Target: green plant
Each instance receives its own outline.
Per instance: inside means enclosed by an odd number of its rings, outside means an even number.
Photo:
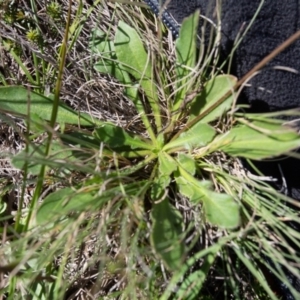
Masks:
[[[40,37],[37,29],[29,29],[26,34],[26,36],[29,41],[34,43],[38,43],[40,41]]]
[[[242,225],[240,210],[246,203],[253,208],[253,203],[249,203],[248,194],[241,202],[236,191],[223,182],[226,176],[216,169],[206,171],[207,166],[204,162],[207,156],[223,151],[230,156],[249,158],[257,160],[279,155],[296,148],[299,143],[299,136],[294,130],[282,126],[282,122],[261,116],[236,117],[233,122],[237,123],[234,127],[220,128],[209,125],[219,119],[233,104],[233,96],[228,96],[228,92],[234,92],[236,79],[228,75],[220,75],[214,76],[206,82],[201,90],[197,91],[198,78],[194,74],[196,66],[196,36],[198,20],[196,13],[183,23],[179,38],[176,43],[176,56],[175,85],[173,95],[167,88],[162,92],[167,100],[165,109],[169,112],[164,116],[158,90],[156,84],[154,70],[149,53],[145,52],[142,42],[136,31],[120,21],[114,42],[108,40],[106,35],[96,30],[91,47],[92,51],[101,53],[101,61],[95,64],[95,69],[101,72],[110,74],[124,84],[126,94],[133,102],[142,120],[146,132],[145,136],[130,135],[121,128],[107,124],[95,130],[94,135],[120,155],[129,158],[137,157],[143,159],[136,166],[126,169],[125,175],[135,174],[138,169],[153,161],[147,188],[149,192],[144,195],[152,202],[152,245],[158,255],[170,270],[175,271],[182,276],[186,270],[182,265],[187,250],[182,243],[185,235],[181,214],[175,207],[170,198],[170,190],[175,191],[186,197],[195,205],[201,203],[203,219],[220,228],[232,229]],[[180,297],[191,299],[196,297],[221,247],[221,242],[207,252],[201,270],[193,273],[183,282],[177,294]],[[209,177],[215,177],[222,188],[223,192],[215,192]],[[147,111],[145,102],[138,90],[142,90],[152,111]],[[261,284],[272,298],[272,293],[266,284]],[[244,259],[245,264],[256,273],[248,261]],[[163,124],[163,117],[169,120]],[[191,262],[186,264],[191,267]],[[135,81],[132,85],[132,77]],[[194,257],[190,261],[196,261]],[[161,299],[167,299],[166,295]]]
[[[52,1],[52,3],[51,1],[47,7],[47,12],[54,20],[56,19],[60,19],[61,17],[62,11],[62,7],[59,3]]]
[[[12,158],[14,165],[29,174],[37,175],[37,189],[28,211],[19,206],[15,226],[9,230],[23,235],[23,239],[12,242],[12,259],[4,266],[11,272],[17,273],[18,279],[12,276],[10,286],[6,291],[13,297],[19,279],[26,283],[26,292],[37,299],[62,298],[68,285],[63,281],[68,260],[84,243],[92,230],[99,239],[99,257],[92,262],[97,264],[100,278],[104,274],[109,277],[126,273],[127,287],[108,295],[112,297],[168,299],[171,295],[179,299],[197,299],[212,269],[217,269],[220,256],[230,278],[227,283],[236,298],[244,298],[234,277],[240,263],[244,264],[271,298],[276,299],[253,258],[263,264],[259,249],[267,256],[274,258],[275,270],[288,259],[288,253],[277,253],[269,242],[268,235],[269,227],[280,236],[282,231],[288,230],[291,239],[298,243],[299,235],[278,219],[283,213],[290,218],[297,217],[293,209],[288,209],[282,199],[289,201],[258,180],[252,180],[233,169],[234,157],[261,159],[278,155],[289,151],[299,146],[299,137],[295,131],[268,116],[232,114],[236,81],[233,76],[212,74],[206,68],[201,74],[197,73],[196,33],[198,18],[197,12],[184,22],[176,46],[176,66],[165,74],[159,68],[163,63],[149,51],[145,51],[144,43],[137,31],[120,20],[113,41],[99,29],[93,32],[89,48],[98,59],[94,66],[95,70],[113,77],[124,86],[124,93],[132,103],[140,119],[137,128],[128,124],[128,128],[93,119],[87,114],[79,114],[59,101],[60,77],[54,100],[39,93],[20,87],[0,87],[0,109],[22,118],[27,122],[26,149]],[[105,254],[111,250],[104,241],[113,235],[120,248],[114,261]],[[206,235],[215,234],[203,249],[193,249],[202,231],[208,228]],[[60,187],[50,192],[38,203],[42,187],[48,180]],[[184,210],[179,208],[185,201],[195,217],[184,221]],[[36,144],[31,141],[46,132],[49,136],[45,143]],[[234,264],[229,264],[231,250],[240,260]],[[51,260],[54,256],[61,259],[57,268]],[[196,232],[191,242],[186,242],[192,230]],[[64,53],[62,50],[60,73],[63,69]],[[29,257],[28,263],[24,263],[24,257]],[[68,37],[64,39],[66,48]],[[160,268],[160,260],[165,266]],[[142,271],[137,271],[140,263]],[[59,129],[54,131],[55,123]],[[23,190],[26,186],[26,175]]]

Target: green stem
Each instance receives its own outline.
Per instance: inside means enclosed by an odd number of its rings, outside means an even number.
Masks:
[[[72,1],[70,1],[69,6],[67,19],[66,28],[62,45],[61,50],[59,56],[59,68],[57,78],[53,104],[51,117],[49,126],[53,129],[55,125],[59,106],[59,96],[61,88],[62,82],[63,73],[65,64],[67,50],[68,34],[70,25],[71,15],[71,9]],[[23,230],[27,232],[32,216],[32,215],[36,208],[39,197],[41,193],[43,187],[46,165],[42,164],[40,172],[37,180],[37,184],[30,207],[26,223]],[[53,137],[53,130],[48,130],[48,138],[46,144],[45,157],[49,156],[50,152],[51,145]]]

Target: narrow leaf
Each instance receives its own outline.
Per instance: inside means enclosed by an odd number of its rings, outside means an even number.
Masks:
[[[213,253],[209,253],[204,259],[204,261],[200,269],[190,274],[182,283],[179,289],[176,294],[177,294],[177,299],[181,299],[190,300],[196,299],[199,297],[199,293],[206,279],[207,275],[215,260],[217,253],[217,252]]]
[[[186,68],[182,68],[182,66],[193,68],[195,67],[196,59],[196,38],[198,30],[199,16],[199,10],[196,10],[193,14],[183,20],[180,30],[179,37],[176,41],[176,62],[178,65],[177,70],[179,78],[186,75]]]
[[[267,293],[271,300],[278,300],[278,298],[274,293],[270,287],[266,279],[258,270],[257,266],[255,266],[249,257],[249,256],[247,253],[246,255],[243,253],[241,251],[238,247],[233,247],[233,249],[237,255],[237,256],[250,272],[253,276],[258,281],[261,286]]]

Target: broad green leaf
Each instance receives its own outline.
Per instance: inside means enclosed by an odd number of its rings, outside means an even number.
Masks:
[[[160,175],[155,178],[152,184],[151,189],[150,195],[152,200],[157,201],[155,200],[161,199],[166,192],[169,185],[171,181],[171,177],[166,175]]]
[[[297,148],[300,146],[300,136],[295,130],[289,127],[274,123],[256,121],[246,125],[240,125],[232,129],[219,137],[214,141],[212,146],[224,151],[230,155],[259,160],[262,159],[277,156]]]
[[[164,199],[164,200],[154,204],[151,215],[153,223],[152,226],[151,240],[153,247],[158,255],[163,261],[168,268],[173,271],[180,270],[183,262],[185,251],[185,247],[182,241],[183,225],[182,217],[180,213],[174,206],[170,204],[168,198]]]
[[[177,169],[177,165],[175,160],[171,156],[166,153],[162,151],[161,151],[158,156],[158,175],[155,179],[152,186],[151,191],[151,197],[154,201],[162,197],[169,185],[171,180],[171,174]]]
[[[176,294],[176,298],[179,299],[191,300],[195,299],[199,299],[199,293],[206,279],[207,275],[213,264],[215,260],[217,253],[218,252],[213,252],[215,253],[211,253],[207,254],[204,260],[200,269],[190,274],[182,283]]]
[[[129,75],[123,68],[123,66],[114,61],[106,59],[103,59],[103,61],[99,62],[94,65],[94,69],[99,72],[101,73],[108,74],[117,79],[120,83],[124,84],[125,90],[125,95],[130,98],[130,99],[135,101],[135,100],[138,95],[138,90],[137,86],[134,86],[131,79]]]
[[[193,14],[188,17],[184,19],[181,26],[178,39],[176,41],[176,62],[178,65],[177,70],[177,74],[179,78],[187,75],[187,70],[183,66],[191,68],[195,68],[197,50],[196,47],[196,39],[198,30],[199,16],[199,10],[196,10]]]
[[[183,21],[182,25],[180,30],[179,37],[176,41],[176,61],[177,65],[176,69],[177,73],[177,88],[179,92],[177,93],[174,106],[173,107],[173,111],[176,111],[181,105],[182,101],[184,101],[185,96],[190,88],[189,81],[193,82],[195,80],[191,80],[193,76],[193,69],[195,68],[197,51],[196,42],[197,34],[198,30],[199,16],[199,10],[196,10],[195,13],[190,16]]]
[[[36,114],[31,112],[30,115],[30,126],[27,121],[26,122],[27,126],[29,125],[30,127],[30,131],[34,132],[35,134],[39,133],[41,134],[45,132],[45,126],[47,126],[47,121],[46,121],[41,118]]]
[[[147,96],[147,99],[153,111],[158,131],[161,130],[160,108],[158,99],[156,86],[153,80],[152,71],[151,60],[149,59],[142,42],[139,36],[135,30],[124,22],[120,21],[118,25],[118,29],[115,36],[115,49],[119,63],[122,64],[122,68],[132,75],[135,79],[139,80],[142,87],[144,91]],[[141,102],[138,98],[134,103],[139,113],[144,113],[144,111],[141,111]],[[147,128],[148,128],[148,124],[145,124]]]
[[[118,29],[115,36],[115,42],[114,40],[115,49],[119,63],[124,64],[124,70],[125,70],[138,80],[144,78],[152,78],[152,70],[151,63],[148,59],[148,56],[145,50],[141,40],[139,36],[135,30],[124,22],[120,21],[118,25]]]
[[[52,193],[44,199],[42,203],[37,212],[36,219],[38,224],[48,223],[52,221],[57,220],[60,218],[65,216],[72,211],[77,211],[75,210],[87,208],[87,204],[95,197],[90,193],[78,193],[71,188],[65,188]]]
[[[240,209],[238,204],[232,197],[228,195],[223,193],[219,193],[203,189],[200,185],[198,188],[199,192],[201,191],[203,194],[203,203],[205,211],[205,214],[209,222],[218,226],[229,229],[232,228],[236,228],[240,223]]]
[[[178,153],[178,157],[177,159],[179,163],[186,171],[192,175],[195,175],[196,169],[196,163],[194,159],[191,155],[188,155],[184,153]]]
[[[93,209],[97,209],[118,195],[121,197],[126,197],[123,195],[136,197],[140,192],[145,190],[149,185],[148,181],[144,180],[128,184],[124,184],[121,189],[118,185],[111,188],[107,187],[107,190],[102,191],[100,195],[98,189],[97,189],[96,193],[92,191],[87,187],[89,191],[77,191],[72,188],[64,188],[48,195],[43,201],[37,212],[36,219],[37,223],[39,224],[52,222],[66,216],[70,212],[87,210],[91,205]]]
[[[207,144],[211,142],[216,134],[215,130],[210,126],[207,124],[203,124],[205,123],[198,122],[198,123],[188,130],[180,134],[180,135],[177,139],[173,140],[166,145],[164,146],[163,150],[165,151],[176,148],[183,148],[189,150],[206,146]]]
[[[53,102],[51,99],[37,93],[24,88],[20,86],[7,86],[3,87],[0,87],[0,109],[12,112],[19,113],[26,115],[28,108],[28,103],[30,103],[30,112],[38,116],[42,119],[49,121],[51,117]],[[84,113],[78,113],[74,111],[66,105],[64,103],[60,103],[56,121],[59,123],[75,124],[74,125],[80,124],[83,126],[92,126],[102,124],[104,123],[100,121],[92,119],[88,114]]]
[[[103,31],[99,29],[94,29],[96,30],[93,30],[91,38],[89,42],[89,48],[92,53],[100,54],[102,57],[109,58],[116,58],[114,45],[113,41],[110,40],[108,34]]]
[[[112,148],[121,148],[127,146],[128,146],[132,149],[140,148],[144,149],[148,149],[152,150],[153,146],[152,145],[148,143],[139,136],[135,136],[126,132],[123,128],[116,126],[112,124],[105,124],[95,129],[93,134],[96,137],[102,142],[103,142]]]
[[[22,170],[25,164],[25,161],[28,161],[27,167],[29,172],[36,175],[40,172],[41,164],[45,163],[44,164],[50,167],[66,166],[61,162],[65,160],[69,162],[76,159],[75,158],[70,150],[66,150],[60,143],[53,141],[51,144],[51,156],[45,159],[45,145],[38,145],[35,147],[29,145],[28,154],[27,154],[25,149],[16,155],[12,156],[12,162],[15,167]]]
[[[162,175],[170,176],[177,168],[177,166],[176,162],[173,157],[170,156],[170,155],[163,151],[161,151],[158,156],[159,168],[159,174]]]
[[[90,43],[90,48],[92,52],[97,53],[101,55],[101,57],[97,63],[95,63],[94,68],[97,71],[101,73],[108,74],[117,79],[120,83],[124,84],[125,88],[125,95],[129,97],[130,99],[135,100],[138,92],[138,88],[134,86],[132,80],[127,72],[124,68],[117,60],[117,55],[116,57],[114,42],[109,40],[108,39],[107,35],[100,31],[99,32],[96,30],[93,35],[94,36]]]
[[[226,194],[219,193],[212,191],[209,187],[210,183],[206,181],[200,181],[195,178],[190,174],[183,169],[184,168],[179,167],[179,175],[175,177],[180,193],[190,198],[191,202],[196,204],[200,202],[203,203],[205,215],[208,221],[213,224],[223,228],[236,228],[240,223],[240,217],[239,206],[232,197]]]
[[[219,100],[229,91],[233,88],[237,81],[236,77],[229,75],[220,75],[208,81],[204,87],[201,93],[191,104],[190,115],[189,122],[211,107]],[[234,97],[235,96],[231,95],[224,101],[203,118],[199,121],[203,123],[208,123],[219,118],[223,113],[231,108],[233,101]]]
[[[65,133],[59,135],[60,139],[65,143],[68,143],[73,145],[74,146],[87,149],[88,148],[95,149],[99,150],[99,139],[95,136],[90,133],[85,133],[77,131],[74,131]]]
[[[189,198],[192,203],[197,204],[203,200],[203,196],[201,192],[200,194],[195,187],[196,186],[191,186],[190,182],[186,180],[183,176],[182,177],[178,171],[178,175],[176,172],[175,180],[181,194]],[[212,186],[212,184],[211,182],[207,180],[204,180],[200,182],[202,188],[209,190]]]

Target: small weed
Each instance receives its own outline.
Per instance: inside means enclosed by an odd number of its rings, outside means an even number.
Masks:
[[[50,2],[46,9],[49,16],[54,20],[60,19],[62,14],[62,7],[59,3],[55,2]]]
[[[31,69],[23,64],[22,57],[13,56],[24,71],[27,80],[39,88],[31,89],[19,86],[0,86],[0,107],[4,121],[13,123],[5,114],[24,120],[20,134],[24,142],[23,150],[10,157],[14,168],[23,170],[18,206],[10,200],[12,189],[3,188],[0,204],[1,228],[3,243],[0,249],[3,261],[0,266],[3,294],[8,299],[19,297],[36,299],[80,299],[79,294],[86,299],[169,299],[212,299],[212,294],[221,291],[220,298],[252,299],[259,294],[277,299],[266,282],[261,266],[272,270],[281,280],[285,279],[281,266],[285,265],[295,274],[297,268],[287,263],[290,259],[289,252],[280,250],[289,248],[286,235],[298,246],[300,237],[282,218],[297,219],[297,213],[286,205],[291,200],[278,193],[259,177],[253,178],[244,172],[236,157],[259,160],[280,155],[298,147],[300,140],[298,133],[268,115],[237,114],[235,104],[236,77],[209,71],[214,52],[203,57],[197,53],[198,12],[186,19],[182,27],[172,55],[166,55],[163,41],[149,46],[137,23],[129,25],[120,19],[115,30],[89,29],[89,42],[86,46],[91,54],[90,65],[83,78],[108,78],[111,89],[106,102],[100,102],[98,93],[95,107],[104,115],[106,109],[110,116],[101,120],[90,113],[76,111],[60,99],[70,73],[69,68],[76,74],[68,55],[77,49],[76,41],[84,31],[80,20],[92,15],[92,10],[85,15],[79,13],[72,19],[70,6],[64,38],[58,58],[59,69],[51,69],[51,63],[33,53]],[[54,21],[60,17],[62,6],[53,0],[47,7],[47,13]],[[56,85],[51,86],[49,95],[45,96],[46,70],[57,75]],[[38,26],[26,30],[27,39],[37,44],[42,36]],[[115,13],[127,18],[129,14],[116,5]],[[73,92],[64,93],[73,97],[66,100],[74,106],[76,83]],[[262,256],[272,258],[274,265],[268,266]],[[118,85],[123,93],[120,98],[114,98]],[[42,51],[46,51],[46,46],[37,45]],[[30,200],[25,200],[31,189]],[[39,62],[43,63],[41,75]],[[88,84],[84,80],[82,88]]]
[[[26,36],[28,40],[29,41],[34,43],[38,43],[40,41],[40,37],[39,33],[37,29],[29,29],[26,34]]]

